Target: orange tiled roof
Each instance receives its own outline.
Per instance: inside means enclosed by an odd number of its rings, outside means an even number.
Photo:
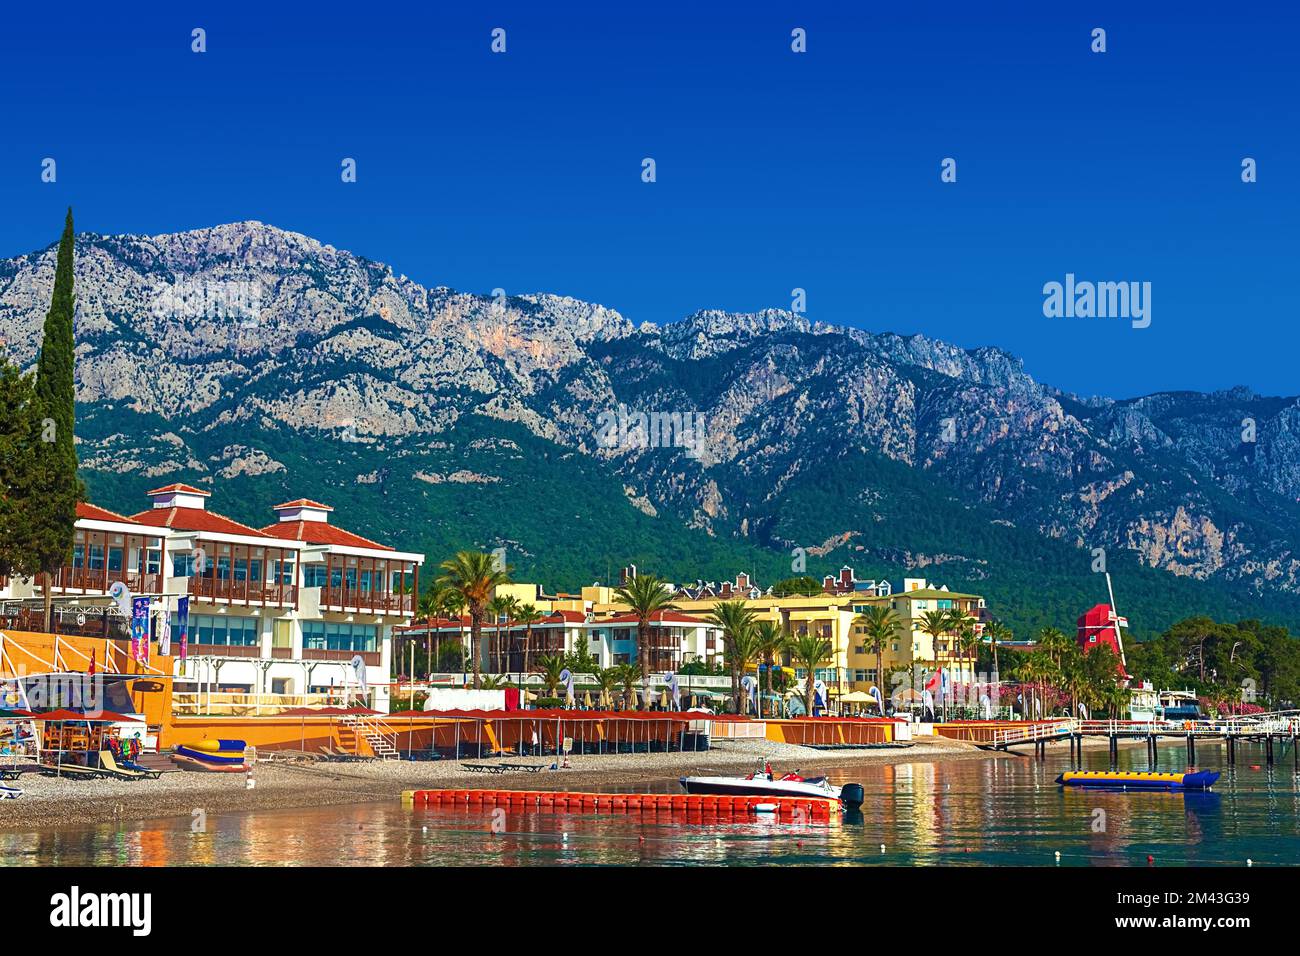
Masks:
[[[705,624],[710,623],[704,619],[676,611],[658,611],[651,615],[650,619],[651,623],[674,623]],[[598,618],[594,623],[598,624],[621,623],[637,623],[639,619],[635,614],[625,613],[606,618]]]
[[[296,520],[274,523],[261,529],[261,533],[272,537],[302,541],[310,544],[350,546],[391,551],[396,550],[388,546],[365,538],[324,522]]]
[[[170,507],[150,509],[133,515],[132,520],[146,525],[164,527],[182,531],[202,531],[265,537],[271,537],[256,529],[242,524],[217,513],[198,508]]]
[[[150,496],[163,493],[176,492],[200,495],[210,497],[211,492],[200,489],[193,486],[181,483],[174,483],[147,492],[146,495]]]
[[[272,510],[277,511],[281,509],[296,507],[305,507],[320,510],[331,511],[335,510],[330,506],[310,499],[301,498],[273,506]]]
[[[87,502],[78,502],[76,506],[76,517],[80,519],[111,521],[130,524],[139,523],[128,517]]]

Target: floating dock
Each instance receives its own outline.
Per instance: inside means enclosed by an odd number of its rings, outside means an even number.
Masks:
[[[799,797],[737,796],[693,794],[645,794],[473,789],[404,790],[403,801],[415,806],[482,809],[501,808],[516,812],[698,816],[720,818],[750,818],[762,812],[759,807],[775,808],[768,812],[786,822],[801,817],[805,820],[828,821],[840,814],[837,800]]]

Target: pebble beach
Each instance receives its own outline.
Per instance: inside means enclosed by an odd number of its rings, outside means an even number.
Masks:
[[[199,808],[208,814],[394,800],[405,790],[442,787],[547,790],[625,790],[633,785],[660,782],[687,772],[725,773],[749,772],[760,758],[768,758],[778,772],[800,769],[805,772],[859,765],[994,758],[993,754],[963,742],[930,737],[903,749],[828,751],[761,740],[717,740],[709,751],[571,756],[569,768],[537,772],[471,773],[462,764],[489,761],[376,761],[340,763],[262,759],[255,765],[251,790],[244,775],[177,771],[164,773],[157,781],[72,780],[28,774],[9,784],[26,791],[20,799],[0,801],[0,831],[30,831],[76,824],[187,816]],[[517,762],[551,765],[555,757],[524,758]]]

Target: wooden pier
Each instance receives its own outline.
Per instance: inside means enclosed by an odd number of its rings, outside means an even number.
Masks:
[[[1227,749],[1227,764],[1235,766],[1238,745],[1242,740],[1264,744],[1266,765],[1272,766],[1280,756],[1285,756],[1287,744],[1295,772],[1300,772],[1300,750],[1296,747],[1300,734],[1300,712],[1295,710],[1213,720],[1179,721],[1154,721],[1087,720],[1064,718],[1039,722],[996,731],[987,749],[1010,751],[1014,747],[1027,744],[1033,746],[1036,759],[1045,759],[1047,743],[1066,739],[1070,744],[1071,766],[1082,766],[1083,738],[1107,738],[1109,745],[1110,766],[1114,768],[1118,762],[1119,741],[1145,739],[1149,766],[1155,769],[1158,744],[1173,741],[1186,746],[1187,765],[1196,766],[1196,747],[1198,742],[1223,741]]]

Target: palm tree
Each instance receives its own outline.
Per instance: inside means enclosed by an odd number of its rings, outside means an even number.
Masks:
[[[759,620],[755,626],[756,649],[765,666],[765,687],[766,695],[770,700],[772,693],[772,675],[777,655],[781,653],[785,646],[787,637],[779,622],[768,620]],[[760,699],[759,716],[762,717],[762,700]]]
[[[754,610],[748,607],[744,599],[716,603],[707,619],[722,631],[724,658],[731,674],[732,694],[736,704],[736,712],[741,714],[740,681],[745,664],[756,655],[756,642],[753,635],[756,617]]]
[[[477,690],[482,684],[480,659],[481,653],[481,636],[486,607],[496,586],[509,583],[509,567],[501,568],[495,555],[482,552],[462,551],[439,565],[443,573],[437,582],[461,594],[471,618],[471,651],[473,662],[474,686]]]
[[[999,673],[998,653],[997,649],[1000,642],[1006,642],[1012,640],[1013,632],[1008,626],[997,620],[992,620],[985,626],[984,633],[988,637],[991,648],[993,664],[993,670],[995,675]]]
[[[876,680],[881,696],[882,716],[883,712],[884,678],[883,673],[883,649],[895,636],[899,619],[893,610],[887,605],[871,605],[866,608],[864,613],[857,616],[854,620],[854,624],[863,627],[865,634],[865,644],[876,657]]]
[[[1063,654],[1072,643],[1068,637],[1058,629],[1053,627],[1045,627],[1040,630],[1037,642],[1038,647],[1049,655],[1054,664],[1059,664]]]
[[[625,709],[632,709],[632,704],[635,683],[643,676],[639,665],[629,664],[619,664],[613,669],[617,671],[617,683],[622,684],[623,688]]]
[[[516,623],[523,624],[525,628],[522,668],[524,673],[530,673],[531,655],[531,638],[533,625],[545,619],[546,615],[542,613],[531,603],[524,603],[516,606],[514,610],[514,616]]]
[[[649,647],[651,618],[656,614],[669,610],[677,610],[665,581],[652,574],[639,575],[629,580],[615,591],[616,600],[629,606],[637,618],[638,671],[643,681],[642,707],[648,707],[650,659]]]
[[[947,611],[934,610],[925,612],[921,616],[921,630],[932,637],[936,667],[942,669],[943,665],[940,661],[937,641],[939,637],[950,629],[952,621],[951,614]],[[941,674],[939,683],[940,693],[943,698],[943,705],[946,714],[947,698],[942,692],[943,679]]]
[[[501,617],[505,616],[508,622],[515,603],[513,598],[503,595],[496,595],[488,602],[487,611],[493,622],[493,638],[490,644],[489,660],[494,671],[503,673],[507,668],[502,665]]]
[[[790,641],[787,647],[795,664],[806,669],[806,707],[808,716],[813,716],[815,670],[831,656],[831,646],[829,641],[814,634],[802,634]]]
[[[464,595],[455,589],[449,587],[442,590],[441,613],[447,617],[456,619],[458,630],[458,645],[463,651],[464,643],[464,631],[462,617],[466,607],[466,601]],[[435,647],[437,660],[441,662],[441,641],[440,636]]]
[[[547,655],[539,658],[537,662],[548,697],[558,697],[558,688],[564,668],[563,660],[557,655]]]
[[[609,706],[612,702],[612,693],[616,686],[620,683],[621,673],[620,667],[618,665],[594,670],[594,677],[600,689],[602,706]]]
[[[980,642],[971,620],[963,618],[954,630],[954,642],[956,647],[970,664],[971,681],[973,682],[976,665],[975,652]]]
[[[447,599],[452,592],[445,586],[435,582],[419,599],[415,610],[417,619],[422,620],[426,628],[425,643],[427,669],[430,673],[437,669],[436,658],[434,651],[436,639],[432,621],[444,613]]]

